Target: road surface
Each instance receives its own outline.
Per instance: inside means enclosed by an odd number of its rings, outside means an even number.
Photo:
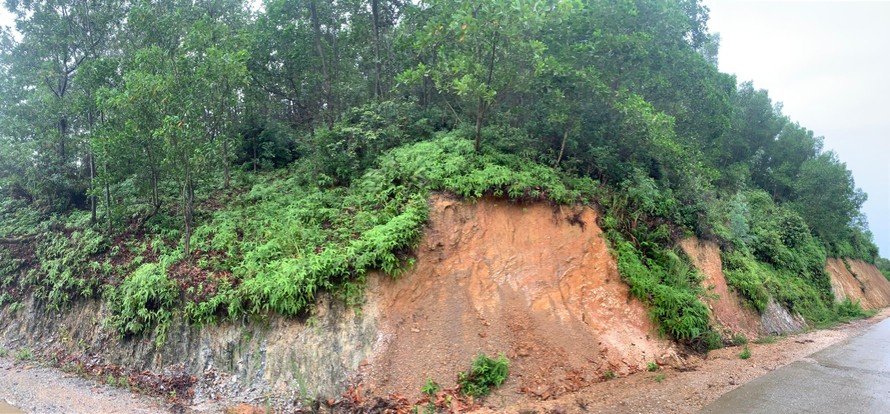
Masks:
[[[862,413],[890,413],[890,319],[885,319],[862,334],[848,339],[794,363],[778,369],[726,394],[700,411],[701,414],[805,413],[809,414]]]

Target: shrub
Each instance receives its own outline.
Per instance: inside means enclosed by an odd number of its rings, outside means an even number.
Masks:
[[[487,396],[491,391],[491,387],[498,387],[503,384],[508,374],[508,370],[509,360],[502,354],[495,359],[480,354],[473,362],[470,370],[466,372],[460,372],[458,375],[458,382],[460,391],[464,394],[476,398]]]
[[[653,362],[649,362],[648,364],[647,362],[647,371],[652,372],[657,371],[659,367],[657,363]]]
[[[135,272],[125,279],[121,285],[108,291],[107,298],[112,315],[108,319],[107,323],[123,336],[140,334],[149,328],[155,326],[156,343],[159,347],[166,340],[166,331],[171,321],[174,303],[178,295],[176,285],[168,279],[164,270],[158,264],[143,264]]]
[[[654,319],[658,321],[661,332],[680,340],[692,341],[710,331],[707,308],[698,298],[698,294],[701,289],[695,281],[689,279],[689,275],[684,275],[668,270],[677,266],[663,265],[665,261],[677,260],[676,255],[662,254],[662,262],[646,258],[627,241],[619,241],[616,251],[618,258],[618,268],[622,277],[630,286],[631,293],[649,306]]]
[[[751,357],[751,353],[749,348],[746,345],[738,355],[740,359],[744,359],[742,360],[748,359]]]

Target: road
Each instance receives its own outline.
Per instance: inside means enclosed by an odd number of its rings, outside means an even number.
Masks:
[[[700,411],[700,414],[806,413],[811,414],[832,413],[890,413],[890,319],[885,319],[860,335],[848,339],[754,380],[726,394]]]

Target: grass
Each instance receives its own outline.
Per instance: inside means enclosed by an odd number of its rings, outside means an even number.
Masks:
[[[0,347],[0,358],[6,357],[9,355],[9,351],[6,348]]]
[[[19,349],[17,353],[15,355],[15,359],[18,361],[29,361],[34,359],[33,351],[29,348],[25,347]]]
[[[665,374],[663,373],[658,373],[654,378],[654,380],[658,383],[659,383],[663,382],[666,378]]]
[[[735,346],[740,346],[745,345],[749,342],[747,337],[744,335],[738,333],[733,335],[732,340],[732,344]]]
[[[764,336],[757,339],[753,341],[753,343],[758,344],[769,344],[776,343],[779,337],[777,336],[771,335],[767,335],[769,336]]]
[[[658,370],[659,368],[658,364],[655,362],[649,362],[647,365],[647,371],[652,372],[654,372]]]
[[[746,345],[741,352],[738,354],[739,358],[745,360],[750,358],[751,357],[751,353],[749,348]]]

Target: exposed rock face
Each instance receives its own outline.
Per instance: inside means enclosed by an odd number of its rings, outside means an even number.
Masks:
[[[829,258],[826,267],[831,279],[832,290],[838,303],[848,298],[852,301],[859,301],[861,306],[866,309],[877,309],[890,306],[890,283],[874,265],[858,260]]]
[[[770,297],[768,303],[767,308],[761,316],[762,333],[769,335],[779,335],[797,332],[805,329],[808,325],[800,314],[791,312]]]
[[[644,369],[647,362],[671,363],[678,360],[669,341],[660,339],[644,305],[630,296],[628,287],[621,279],[596,222],[596,212],[589,208],[554,207],[546,204],[514,204],[506,201],[483,199],[474,204],[435,196],[431,203],[430,224],[419,247],[415,268],[397,280],[379,279],[379,285],[371,287],[370,301],[379,300],[382,320],[380,324],[381,339],[366,374],[366,384],[380,394],[395,392],[413,396],[428,377],[444,385],[454,384],[457,371],[467,369],[475,355],[505,353],[511,360],[511,373],[502,395],[515,398],[517,390],[546,398],[579,388],[590,382],[599,381],[606,370],[622,375]]]
[[[109,315],[98,300],[82,301],[63,314],[49,314],[32,302],[26,303],[24,309],[15,314],[5,311],[0,316],[0,341],[8,348],[27,347],[46,352],[62,351],[85,356],[89,360],[141,370],[188,373],[197,377],[196,402],[212,399],[221,391],[223,398],[250,400],[273,394],[297,399],[340,395],[345,387],[348,377],[370,353],[376,337],[377,310],[369,306],[360,318],[340,302],[323,297],[319,299],[314,323],[308,325],[295,320],[272,316],[265,321],[230,323],[195,328],[175,319],[168,332],[167,340],[161,348],[156,347],[153,338],[143,337],[120,340],[109,330],[102,327],[102,321]]]
[[[709,296],[703,299],[710,311],[711,322],[726,340],[737,334],[742,334],[749,338],[757,338],[761,332],[761,317],[753,307],[747,303],[728,287],[725,277],[722,271],[722,264],[719,247],[716,243],[708,241],[700,241],[696,238],[690,238],[680,242],[680,247],[690,258],[694,266],[704,274],[705,278],[701,285],[708,289]]]

